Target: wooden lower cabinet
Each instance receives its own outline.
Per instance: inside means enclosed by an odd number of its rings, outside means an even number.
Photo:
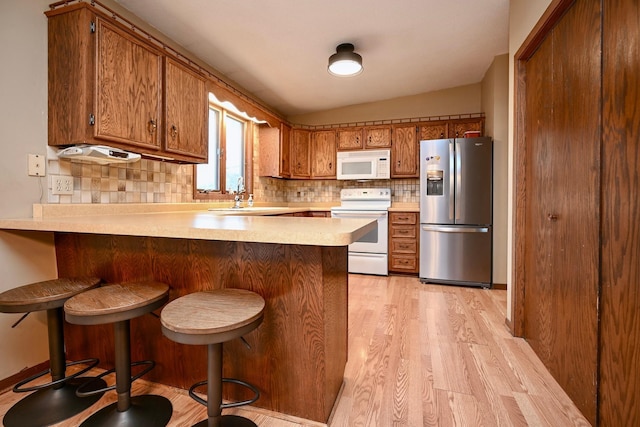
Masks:
[[[389,271],[406,273],[417,274],[419,270],[418,253],[419,255],[418,230],[419,225],[417,212],[389,212]]]

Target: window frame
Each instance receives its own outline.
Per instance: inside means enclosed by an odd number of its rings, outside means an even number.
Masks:
[[[234,193],[226,191],[226,118],[230,117],[244,124],[244,185],[247,195],[244,199],[248,198],[248,194],[253,193],[253,142],[255,131],[255,127],[253,122],[218,105],[210,102],[208,110],[213,109],[218,111],[219,122],[218,124],[220,147],[221,151],[220,158],[220,190],[216,191],[199,192],[197,188],[197,166],[193,165],[193,200],[234,200]]]

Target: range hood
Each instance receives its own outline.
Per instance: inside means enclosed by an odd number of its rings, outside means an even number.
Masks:
[[[87,161],[100,164],[125,163],[130,163],[135,162],[141,159],[141,155],[112,147],[99,145],[80,145],[70,147],[60,150],[57,154],[58,157],[62,159]]]

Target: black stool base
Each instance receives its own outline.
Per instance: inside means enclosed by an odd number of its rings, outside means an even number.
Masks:
[[[57,423],[76,415],[96,403],[104,393],[100,393],[89,397],[76,397],[76,389],[90,379],[97,388],[105,387],[106,383],[102,380],[85,377],[68,379],[60,389],[50,388],[42,389],[28,395],[16,403],[5,415],[3,422],[5,427],[39,427]]]
[[[116,402],[101,409],[83,422],[79,427],[115,426],[122,427],[163,427],[167,425],[172,415],[172,404],[167,398],[155,395],[141,395],[131,397],[131,404],[128,410],[123,412],[118,412]]]
[[[230,415],[225,415],[220,418],[220,427],[257,427],[257,425],[252,421],[246,418],[240,416]],[[194,427],[209,427],[208,420],[204,420],[192,426]]]

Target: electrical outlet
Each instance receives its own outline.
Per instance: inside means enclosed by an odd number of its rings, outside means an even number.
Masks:
[[[52,176],[52,195],[73,195],[73,177],[67,176]]]
[[[28,176],[45,176],[45,156],[37,154],[28,154]]]

